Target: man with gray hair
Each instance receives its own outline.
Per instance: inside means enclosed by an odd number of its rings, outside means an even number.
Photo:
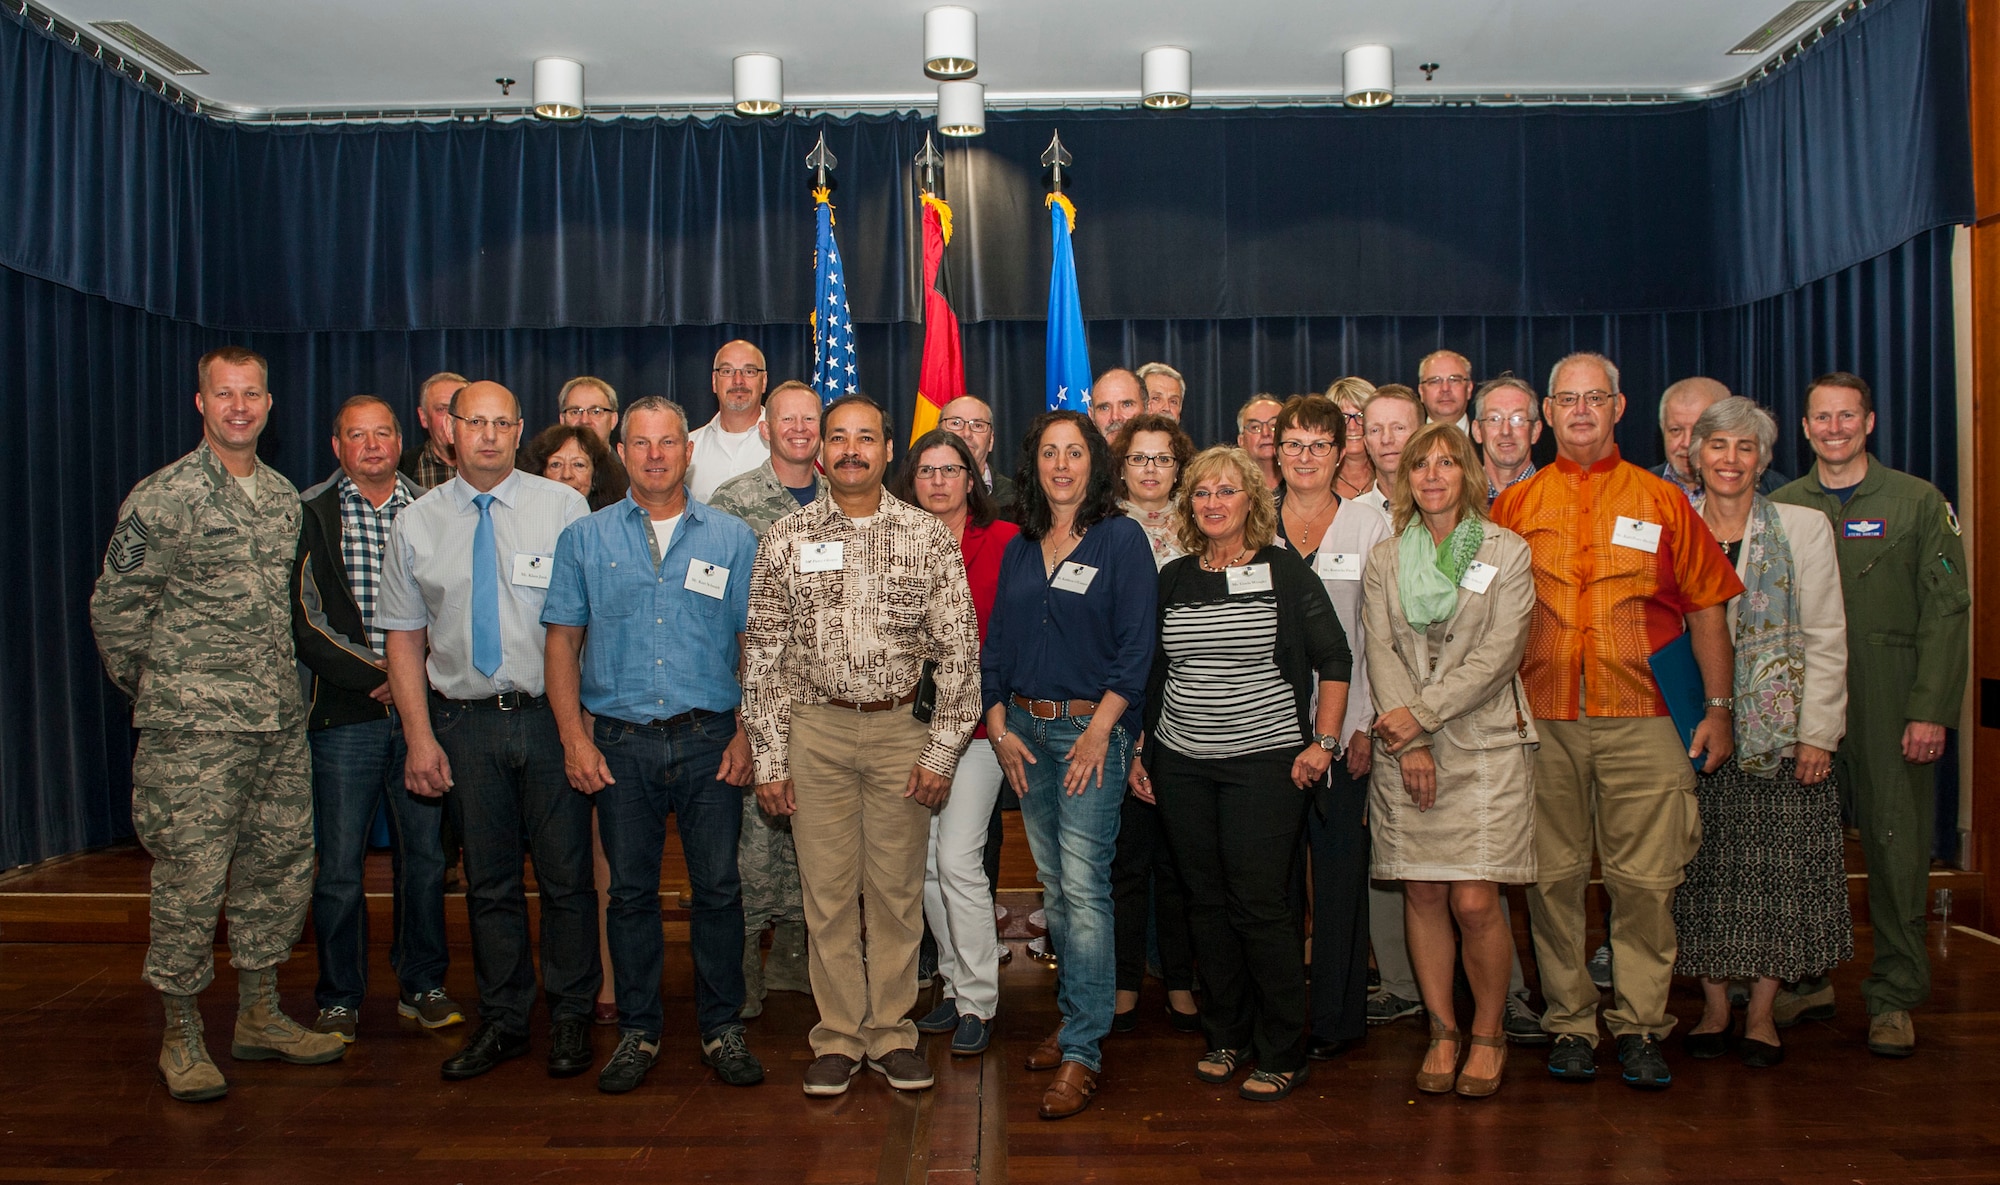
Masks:
[[[612,435],[619,421],[619,404],[615,389],[607,382],[594,376],[584,375],[569,379],[559,391],[559,420],[563,425],[590,428],[608,448],[612,446]]]
[[[1653,471],[1673,484],[1692,500],[1701,494],[1701,484],[1690,463],[1688,453],[1693,426],[1703,412],[1732,393],[1726,385],[1709,377],[1690,377],[1675,381],[1662,393],[1658,407],[1659,424],[1669,459]],[[1767,468],[1758,483],[1758,492],[1769,496],[1791,479],[1773,468]]]
[[[1165,416],[1177,422],[1182,418],[1185,391],[1185,380],[1180,372],[1163,362],[1150,362],[1139,367],[1135,373],[1145,391],[1145,410]]]
[[[434,374],[421,383],[418,392],[417,420],[426,433],[426,441],[407,450],[400,457],[398,470],[424,492],[448,482],[455,475],[457,463],[449,409],[453,396],[469,382],[464,376],[447,371]],[[306,496],[316,496],[310,490]]]
[[[1537,396],[1526,381],[1507,373],[1482,385],[1473,403],[1471,438],[1479,446],[1488,487],[1489,502],[1509,487],[1533,476],[1537,470],[1531,459],[1532,446],[1540,439],[1543,427]]]

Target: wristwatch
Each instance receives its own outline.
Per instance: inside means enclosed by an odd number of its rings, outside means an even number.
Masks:
[[[1704,702],[1705,708],[1720,708],[1733,714],[1733,699],[1725,697],[1709,697]]]
[[[1313,740],[1323,750],[1337,757],[1341,754],[1342,748],[1339,736],[1335,734],[1327,734],[1315,733]]]

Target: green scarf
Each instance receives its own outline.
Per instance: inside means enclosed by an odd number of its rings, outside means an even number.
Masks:
[[[1458,586],[1483,541],[1483,523],[1471,515],[1462,519],[1439,548],[1421,518],[1412,516],[1399,541],[1399,574],[1402,609],[1409,626],[1420,631],[1454,614],[1458,603]]]

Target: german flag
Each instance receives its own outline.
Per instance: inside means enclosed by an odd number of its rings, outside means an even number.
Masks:
[[[925,338],[911,436],[912,443],[937,425],[943,405],[966,394],[959,326],[949,300],[943,250],[952,235],[951,212],[946,202],[931,194],[922,195]]]

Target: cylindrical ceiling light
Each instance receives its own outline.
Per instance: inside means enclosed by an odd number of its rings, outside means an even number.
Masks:
[[[943,6],[928,10],[924,17],[924,70],[929,76],[939,79],[956,79],[969,78],[977,73],[977,15],[967,8],[956,6]]]
[[[1145,107],[1157,109],[1176,109],[1188,106],[1191,101],[1191,52],[1185,48],[1174,46],[1162,46],[1147,50],[1142,56],[1142,102]]]
[[[532,76],[532,100],[535,114],[550,119],[576,119],[582,116],[584,108],[584,67],[575,60],[557,57],[535,59]]]
[[[1390,104],[1394,99],[1392,50],[1386,45],[1373,44],[1354,47],[1343,53],[1343,90],[1345,104],[1350,107],[1369,108]]]
[[[782,62],[777,56],[761,53],[748,53],[733,58],[733,98],[736,111],[746,115],[771,115],[779,113],[783,108]]]
[[[948,81],[939,83],[937,121],[939,131],[945,135],[963,137],[980,135],[985,132],[984,84],[971,81]]]

